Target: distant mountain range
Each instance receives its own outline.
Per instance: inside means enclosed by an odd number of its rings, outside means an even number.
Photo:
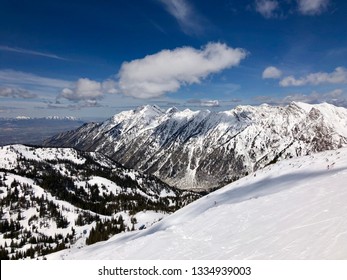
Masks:
[[[76,121],[80,121],[81,119],[71,116],[56,116],[38,117],[34,117],[22,116],[18,116],[14,118],[0,118],[0,120],[65,120]]]
[[[141,172],[126,168],[97,152],[83,152],[68,148],[42,148],[19,145],[0,146],[0,259],[8,259],[35,258],[69,247],[80,247],[107,239],[116,233],[148,227],[153,223],[202,196],[198,194],[172,188],[155,177]]]
[[[140,170],[153,174],[168,184],[182,189],[209,190],[223,186],[252,172],[283,159],[301,156],[326,150],[339,148],[347,144],[347,109],[334,106],[326,103],[316,105],[294,102],[285,107],[263,105],[255,107],[251,106],[239,106],[234,109],[222,112],[180,110],[172,108],[165,111],[156,106],[143,106],[133,110],[122,112],[101,123],[87,123],[76,129],[56,135],[44,141],[44,146],[71,147],[87,151],[97,151],[111,158],[129,168]]]
[[[0,145],[15,144],[40,144],[45,139],[58,133],[69,130],[77,128],[85,122],[77,118],[71,117],[64,117],[52,116],[41,118],[32,118],[24,116],[19,116],[15,118],[0,118]]]

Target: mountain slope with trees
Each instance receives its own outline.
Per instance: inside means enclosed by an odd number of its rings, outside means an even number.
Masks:
[[[1,259],[7,259],[35,258],[72,246],[85,246],[106,239],[119,232],[135,230],[143,226],[149,226],[166,215],[173,212],[199,197],[197,193],[178,190],[169,186],[153,176],[129,169],[98,153],[81,152],[73,149],[65,148],[48,148],[30,147],[21,145],[0,146],[0,211],[0,243]]]

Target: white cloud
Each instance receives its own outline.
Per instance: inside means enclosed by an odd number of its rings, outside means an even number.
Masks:
[[[280,86],[284,87],[295,86],[301,86],[307,84],[304,78],[297,79],[293,76],[289,76],[287,77],[286,77],[279,82]]]
[[[58,97],[58,99],[63,98],[76,102],[81,101],[95,101],[103,98],[103,94],[102,87],[101,83],[85,78],[80,78],[75,84],[73,89],[67,88],[63,89]]]
[[[58,95],[57,100],[64,98],[71,101],[76,102],[84,101],[84,104],[90,105],[90,104],[94,106],[97,102],[96,101],[104,98],[104,93],[114,94],[119,93],[117,81],[110,79],[105,80],[101,83],[96,81],[91,80],[87,78],[81,78],[71,87],[67,87],[61,90],[60,94]]]
[[[116,94],[119,93],[118,86],[117,82],[116,81],[111,79],[106,79],[108,80],[103,81],[101,85],[102,87],[103,92],[112,94]]]
[[[162,3],[167,11],[176,19],[181,28],[186,34],[191,35],[201,34],[203,31],[203,26],[202,22],[204,21],[203,19],[193,8],[186,0],[157,0]]]
[[[327,7],[329,3],[329,0],[297,0],[299,12],[305,15],[316,15],[321,13],[326,10]]]
[[[274,0],[256,0],[255,5],[255,7],[256,11],[266,18],[271,18],[276,16],[275,12],[279,7],[278,1]]]
[[[26,99],[31,98],[35,98],[36,96],[37,95],[29,92],[29,91],[22,89],[18,88],[2,87],[4,88],[0,88],[0,96],[3,97],[20,98],[24,98]]]
[[[342,84],[347,83],[347,70],[342,67],[338,67],[331,73],[319,72],[310,74],[305,77],[300,77],[302,78],[297,79],[293,76],[289,76],[281,80],[279,84],[283,87],[296,86],[312,85],[327,84]]]
[[[277,68],[273,66],[269,66],[263,71],[262,76],[263,79],[276,79],[281,77],[282,75],[282,71]]]
[[[168,92],[176,92],[182,85],[198,83],[209,75],[239,64],[241,60],[245,58],[247,54],[245,50],[239,48],[235,49],[229,47],[225,44],[217,43],[209,43],[201,49],[196,49],[189,47],[184,47],[171,50],[164,50],[152,55],[149,55],[144,58],[123,63],[118,74],[119,78],[119,90],[126,95],[141,98],[148,98],[160,96]]]

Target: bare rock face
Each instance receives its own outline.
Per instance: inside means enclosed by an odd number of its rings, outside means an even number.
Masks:
[[[46,140],[44,144],[48,146],[72,147],[88,151],[98,151],[129,167],[152,173],[168,184],[183,189],[195,189],[206,190],[220,187],[258,169],[282,159],[299,156],[330,149],[335,149],[347,144],[347,110],[326,103],[315,105],[294,102],[285,107],[273,107],[265,104],[257,107],[247,106],[239,106],[232,110],[221,112],[178,110],[174,108],[164,111],[156,106],[145,106],[118,114],[103,123],[94,123],[86,124],[75,130],[60,134]]]

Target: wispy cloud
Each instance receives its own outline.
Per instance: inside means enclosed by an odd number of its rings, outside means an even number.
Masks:
[[[267,18],[271,18],[276,17],[276,10],[278,10],[279,6],[279,5],[278,1],[274,0],[256,0],[255,3],[255,7],[256,11],[260,13],[263,17]]]
[[[67,110],[75,111],[76,110],[80,110],[84,108],[89,108],[106,107],[102,105],[95,100],[88,100],[86,101],[80,102],[72,104],[67,104],[53,103],[49,103],[45,106],[43,106],[37,107],[40,109]]]
[[[30,98],[34,98],[38,95],[29,92],[29,91],[18,88],[17,88],[4,87],[0,88],[0,96],[2,97],[21,98],[27,99]]]
[[[220,105],[219,100],[215,100],[201,99],[190,99],[185,103],[191,104],[195,104],[202,107],[219,107]]]
[[[285,18],[290,15],[294,13],[294,11],[299,14],[306,16],[312,16],[321,14],[327,10],[330,4],[330,0],[294,0],[296,1],[290,0],[254,0],[254,9],[264,17],[268,19],[273,18]]]
[[[38,56],[45,57],[53,59],[62,60],[69,60],[67,59],[62,57],[51,53],[40,52],[32,50],[25,49],[19,48],[11,47],[4,45],[0,45],[0,51],[11,52],[13,52],[23,54]]]
[[[34,87],[35,88],[42,88],[46,89],[48,88],[52,90],[60,89],[65,87],[69,87],[72,82],[64,80],[44,77],[30,73],[5,69],[7,70],[0,70],[0,83],[3,85],[7,85],[11,87],[14,85],[21,88],[25,88],[25,89]]]
[[[315,15],[320,14],[324,11],[325,11],[329,4],[329,0],[297,0],[298,4],[298,9],[301,14],[306,15]]]
[[[330,91],[321,93],[314,91],[309,94],[297,93],[290,94],[283,97],[265,96],[258,96],[254,98],[257,102],[263,103],[267,103],[273,105],[285,105],[289,104],[294,101],[297,102],[303,102],[311,104],[316,104],[326,102],[334,105],[339,106],[347,107],[347,97],[345,91],[341,89],[337,89]]]
[[[151,24],[153,27],[154,27],[160,32],[166,35],[167,35],[167,33],[164,28],[157,23],[153,20],[152,19],[148,19],[148,20]]]
[[[347,83],[347,69],[346,69],[342,67],[337,67],[334,71],[330,73],[322,72],[312,73],[304,77],[298,78],[293,77],[295,76],[290,76],[286,77],[279,82],[280,86],[284,87],[297,86],[313,85],[328,84],[343,84]]]
[[[204,30],[204,26],[203,22],[205,21],[203,18],[193,7],[187,0],[156,0],[163,4],[165,8],[177,21],[184,33],[191,35],[198,35],[202,34]]]
[[[73,83],[69,81],[58,79],[44,77],[30,73],[23,72],[11,70],[0,70],[1,97],[9,97],[26,99],[30,98],[45,99],[50,99],[55,100],[55,96],[64,88],[71,86]]]

